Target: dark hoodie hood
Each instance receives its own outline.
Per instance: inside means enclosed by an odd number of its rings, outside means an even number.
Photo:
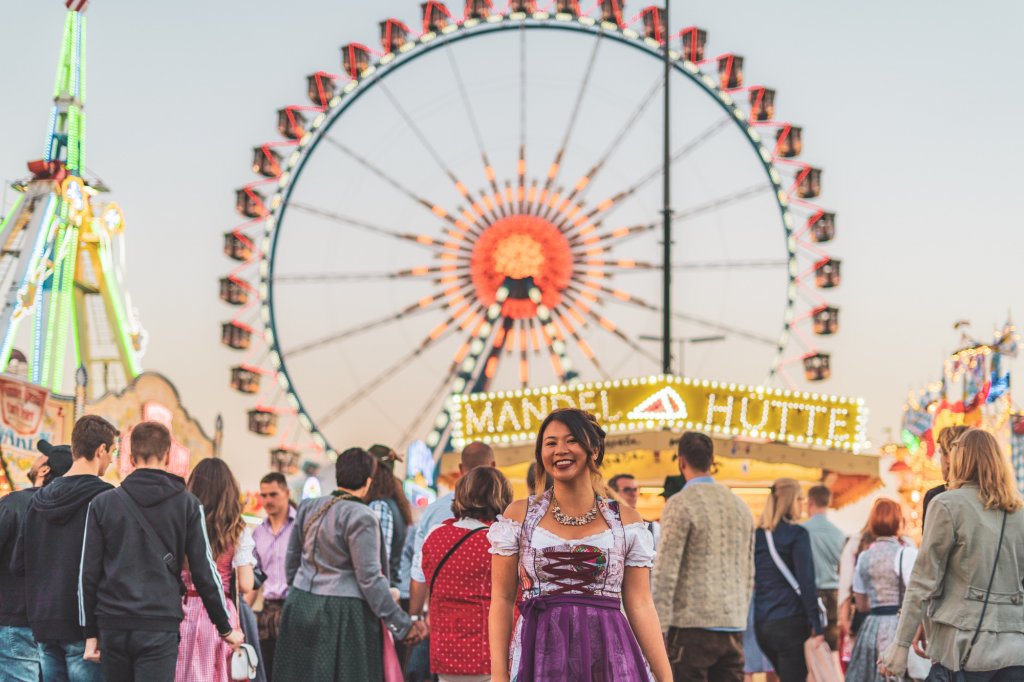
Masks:
[[[144,507],[152,507],[185,490],[185,480],[179,476],[162,470],[154,469],[137,469],[123,480],[121,485],[138,505]]]
[[[89,504],[94,497],[112,487],[109,483],[96,476],[90,475],[63,476],[46,485],[33,496],[31,505],[47,522],[59,525],[67,524],[81,509]]]

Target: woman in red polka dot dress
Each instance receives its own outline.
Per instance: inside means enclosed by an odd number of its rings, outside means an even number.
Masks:
[[[490,544],[486,531],[512,500],[512,489],[507,479],[496,468],[479,466],[457,482],[452,508],[455,517],[432,529],[426,537],[423,547],[423,571],[428,581],[430,617],[430,652],[431,670],[440,677],[441,682],[485,682],[491,679],[488,634],[488,614],[491,592],[491,569]]]

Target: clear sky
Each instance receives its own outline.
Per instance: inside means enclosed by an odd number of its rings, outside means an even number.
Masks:
[[[944,355],[959,341],[951,323],[968,318],[982,340],[1012,312],[1024,317],[1021,141],[1014,124],[1024,106],[1024,91],[1015,86],[1020,64],[1017,29],[1024,21],[1024,6],[1015,2],[958,3],[947,1],[824,3],[809,0],[684,2],[673,2],[673,26],[699,25],[709,30],[712,54],[733,51],[746,57],[750,78],[777,88],[779,110],[805,127],[805,158],[825,168],[823,203],[839,214],[839,236],[828,249],[844,262],[844,282],[833,298],[841,305],[841,334],[824,344],[833,354],[834,375],[823,391],[864,397],[871,409],[870,432],[876,444],[897,427],[906,392],[938,377]],[[250,403],[227,387],[228,368],[240,358],[219,345],[219,324],[232,314],[217,298],[217,280],[231,268],[221,251],[222,234],[239,222],[232,209],[234,189],[253,178],[248,169],[251,146],[274,138],[274,110],[302,100],[306,73],[340,70],[338,46],[351,41],[377,45],[377,22],[391,15],[416,24],[419,4],[411,0],[348,2],[318,0],[164,3],[94,0],[88,11],[87,165],[109,185],[126,213],[129,253],[127,281],[151,340],[144,367],[164,372],[177,384],[187,407],[211,430],[216,413],[226,421],[225,451],[244,484],[252,486],[266,468],[268,443],[246,434],[244,412]],[[12,180],[25,175],[24,162],[41,154],[64,10],[59,0],[6,4],[0,24],[0,177]],[[530,67],[538,88],[530,109],[531,134],[538,143],[557,143],[570,99],[555,98],[579,78],[586,42],[537,46]],[[355,205],[365,220],[427,230],[356,172],[322,153],[305,191],[328,209]],[[394,344],[355,358],[343,351],[306,366],[307,397],[324,412],[367,377],[359,365],[384,366],[422,337],[422,329],[403,326]],[[356,298],[381,302],[382,312],[395,311],[409,290],[382,289],[365,298],[315,286],[298,294],[281,336],[300,342],[337,328]],[[497,42],[459,52],[470,89],[481,94],[484,137],[495,143],[494,156],[507,157],[517,118],[500,106],[512,71],[495,62],[491,81],[482,70]],[[474,156],[472,136],[449,127],[460,114],[453,90],[435,100],[430,79],[395,79],[395,93],[435,127],[439,147],[468,169]],[[694,287],[710,310],[759,325],[763,310],[781,308],[779,290],[762,287],[759,273],[741,273]],[[366,415],[359,439],[388,441],[411,417],[392,419],[387,410],[419,411],[400,397],[412,387],[432,388],[451,362],[444,352],[424,359]],[[384,118],[384,99],[369,99],[337,136],[370,154],[376,147],[389,167],[403,167],[402,125]],[[697,168],[679,173],[681,207],[720,194],[715,185],[737,187],[751,160],[723,143]],[[620,121],[633,105],[618,102],[620,92],[643,91],[657,73],[607,51],[595,81],[593,106]],[[764,378],[732,339],[720,348],[694,348],[686,359],[689,374],[755,383]],[[288,272],[345,270],[345,258],[325,259],[315,222],[306,222],[282,253]],[[781,252],[742,248],[749,238],[727,243],[713,234],[713,221],[683,233],[687,258],[781,258]],[[642,175],[657,159],[655,116],[618,161],[623,173]],[[368,242],[355,241],[364,272],[416,264]],[[653,370],[621,347],[609,350],[607,370],[625,375]],[[599,151],[609,131],[595,116],[581,118],[577,138]],[[690,138],[703,112],[681,105],[687,118],[673,123],[678,141]],[[436,189],[436,169],[417,161],[403,178]],[[649,320],[622,314],[636,334],[658,332]],[[630,257],[657,259],[656,241],[637,244]],[[657,194],[650,195],[634,213],[656,217]],[[336,448],[348,445],[343,429],[332,436]],[[440,56],[421,73],[447,65]],[[626,15],[638,14],[641,4],[627,3]]]

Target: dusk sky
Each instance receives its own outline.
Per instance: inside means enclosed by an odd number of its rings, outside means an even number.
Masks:
[[[1017,84],[1022,3],[929,1],[830,3],[799,0],[682,3],[672,4],[672,25],[707,28],[710,52],[743,54],[750,80],[777,88],[779,114],[804,126],[804,160],[824,168],[821,203],[837,213],[837,238],[826,247],[843,262],[843,285],[827,295],[841,310],[841,333],[821,344],[832,353],[833,377],[813,390],[864,398],[870,409],[869,434],[876,446],[897,433],[906,393],[940,377],[943,359],[960,341],[952,323],[969,319],[973,335],[985,342],[1009,315],[1024,317],[1023,144],[1014,124],[1024,106],[1024,92]],[[253,178],[249,168],[252,147],[275,138],[275,110],[304,100],[305,75],[320,70],[340,72],[338,46],[354,41],[378,47],[377,23],[392,15],[417,25],[419,3],[412,0],[154,2],[92,0],[88,16],[87,167],[106,182],[125,212],[129,255],[126,281],[150,340],[143,366],[170,376],[190,412],[210,431],[218,412],[226,419],[225,456],[246,487],[266,472],[270,442],[246,433],[244,412],[252,403],[228,387],[228,369],[242,358],[219,344],[220,324],[233,314],[217,297],[217,282],[233,265],[222,255],[222,234],[241,222],[233,211],[234,190]],[[65,10],[58,0],[6,3],[0,28],[0,176],[6,184],[25,175],[25,162],[41,156]],[[338,321],[372,319],[432,291],[399,283],[358,290],[297,284],[282,295],[281,339],[296,345],[345,326]],[[510,168],[517,141],[515,40],[501,37],[474,40],[457,55],[499,170]],[[532,169],[541,173],[557,143],[592,41],[575,37],[531,42],[529,131],[540,151]],[[299,394],[321,414],[418,343],[426,328],[403,322],[396,334],[336,348],[296,366]],[[745,270],[680,281],[680,308],[774,337],[780,329],[784,290],[765,273]],[[329,151],[320,150],[295,198],[406,232],[438,229]],[[334,135],[454,208],[449,186],[378,94],[361,102]],[[385,271],[418,264],[417,255],[364,235],[345,239],[307,217],[287,233],[277,273]],[[418,361],[394,384],[367,398],[365,410],[329,433],[336,448],[397,440],[449,367],[454,344]],[[783,258],[778,217],[757,201],[705,217],[682,230],[676,261]],[[479,172],[476,149],[441,55],[388,86],[430,130],[435,145],[453,165]],[[575,164],[598,155],[612,136],[603,120],[621,121],[658,74],[656,65],[608,48],[596,64],[592,97],[574,135]],[[676,208],[685,209],[742,187],[753,159],[723,135],[676,175]],[[769,360],[733,337],[686,350],[687,374],[759,384]],[[611,190],[646,172],[659,160],[660,100],[630,137],[604,187]],[[698,95],[677,79],[673,134],[679,145],[714,121]],[[604,339],[593,344],[613,377],[649,374],[657,368],[629,348]],[[619,215],[625,221],[656,219],[660,195],[652,190]],[[653,317],[622,311],[616,320],[634,336],[659,333]],[[627,257],[655,261],[661,256],[655,238],[630,245]],[[649,300],[657,295],[656,280],[638,274],[635,287]],[[682,325],[677,334],[706,335],[709,330]],[[1024,398],[1019,379],[1012,391],[1018,405]],[[642,5],[628,2],[625,15],[636,16]]]

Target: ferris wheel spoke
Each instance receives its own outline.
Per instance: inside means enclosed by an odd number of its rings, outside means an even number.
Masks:
[[[591,346],[582,337],[576,329],[561,316],[553,322],[557,325],[563,325],[567,334],[572,337],[580,351],[588,361],[605,381],[611,377],[601,364]]]
[[[322,416],[316,423],[322,427],[326,426],[341,416],[361,400],[409,366],[427,350],[441,340],[450,336],[459,327],[452,324],[450,319],[438,325],[410,352],[378,374],[371,380],[366,382],[344,400]]]
[[[771,190],[771,186],[760,182],[715,199],[676,212],[673,216],[673,222],[693,217],[733,204],[752,198]]]
[[[773,347],[778,346],[778,341],[744,329],[731,325],[720,323],[690,314],[674,311],[671,315],[677,319],[695,324],[705,328]],[[600,290],[610,295],[609,301],[616,301],[656,313],[662,313],[662,307],[651,303],[641,298],[622,290],[610,288],[602,285]]]
[[[387,184],[429,211],[435,216],[444,220],[461,230],[465,230],[466,226],[449,214],[447,210],[437,203],[431,201],[417,194],[367,159],[328,134],[323,137],[328,143]]]
[[[317,349],[343,341],[357,335],[385,327],[400,320],[428,311],[441,308],[445,297],[441,291],[431,295],[425,296],[418,301],[392,314],[342,330],[301,345],[291,350],[287,354],[293,358]]]
[[[572,200],[585,194],[590,185],[606,164],[615,151],[619,148],[629,132],[634,130],[638,121],[653,101],[656,94],[662,90],[664,79],[660,74],[642,100],[599,158],[582,177],[578,180],[568,198]]]
[[[545,190],[551,190],[560,172],[562,161],[566,150],[570,142],[582,107],[582,103],[594,71],[599,51],[603,42],[601,34],[599,35],[590,54],[585,73],[577,92],[572,112],[569,118],[568,123],[559,148],[549,169],[544,187]]]
[[[384,83],[380,83],[381,90],[389,100],[396,111],[424,148],[449,179],[462,197],[473,204],[475,200],[465,184],[458,178],[413,118],[404,107],[399,99],[394,96]]]
[[[414,268],[387,272],[361,273],[341,272],[315,273],[295,273],[276,275],[272,278],[275,284],[337,282],[363,282],[425,277],[442,273],[442,266],[427,267],[423,265]]]
[[[443,245],[429,236],[398,232],[372,223],[316,207],[293,201],[288,206],[304,213],[350,227],[355,227],[376,234],[416,244],[436,252],[444,250]]]
[[[485,175],[489,180],[491,188],[495,193],[499,192],[498,186],[495,180],[495,173],[486,150],[480,128],[463,80],[462,75],[454,56],[454,51],[450,43],[446,43],[446,52],[450,67],[453,73],[462,104],[467,116],[484,168]]]
[[[604,200],[600,203],[586,215],[587,219],[592,219],[600,214],[608,215],[616,208],[652,181],[660,176],[663,168],[659,165],[647,173],[632,185]],[[726,116],[713,124],[679,149],[671,156],[670,163],[674,165],[712,139],[732,122],[732,117]]]

